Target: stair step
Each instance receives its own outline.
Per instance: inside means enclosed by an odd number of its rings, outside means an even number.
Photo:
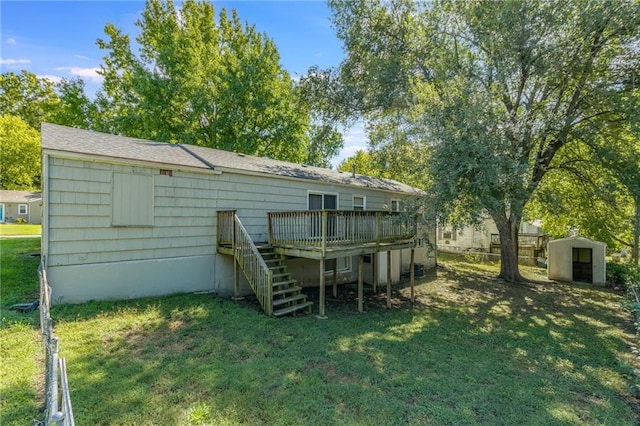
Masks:
[[[298,282],[294,279],[292,279],[288,280],[281,281],[275,282],[275,280],[272,284],[273,287],[279,287],[287,285],[289,285],[297,283]]]
[[[314,302],[308,301],[310,302],[300,303],[302,304],[293,305],[288,307],[273,311],[273,315],[277,317],[280,316],[306,309],[307,308],[312,306]]]
[[[285,294],[298,292],[302,290],[302,288],[298,286],[293,286],[291,287],[283,288],[278,290],[274,290],[272,293],[274,297],[277,296],[283,295]]]
[[[292,302],[301,301],[299,300],[306,301],[307,296],[304,294],[295,294],[297,295],[290,296],[285,298],[273,300],[273,306],[278,306]]]
[[[272,263],[281,263],[281,259],[277,258],[275,259],[263,259],[267,264]]]
[[[273,281],[277,281],[278,278],[287,278],[291,277],[291,274],[287,272],[283,272],[285,273],[276,273],[272,274]]]
[[[269,268],[271,270],[286,269],[286,265],[267,265]]]

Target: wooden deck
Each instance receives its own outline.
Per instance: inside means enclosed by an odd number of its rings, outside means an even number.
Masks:
[[[414,250],[417,240],[417,221],[415,217],[402,213],[382,211],[317,210],[319,211],[293,211],[268,213],[268,241],[266,245],[278,255],[320,260],[319,271],[319,315],[325,317],[325,261],[350,256],[359,256],[358,269],[358,310],[362,312],[363,260],[364,255],[382,252],[387,252],[388,277],[390,277],[390,251],[405,249],[411,249],[410,279],[411,285],[411,296],[413,300],[414,268]],[[235,229],[242,226],[233,211],[219,211],[218,216],[218,227],[217,250],[221,253],[237,256],[238,235]],[[391,279],[387,279],[387,298],[391,298]],[[334,270],[334,293],[336,290],[336,279]]]
[[[357,211],[322,210],[316,211],[275,212],[268,214],[268,229],[269,243],[279,254],[314,259],[331,259],[347,256],[354,256],[415,247],[416,229],[416,218],[399,213],[382,211]]]

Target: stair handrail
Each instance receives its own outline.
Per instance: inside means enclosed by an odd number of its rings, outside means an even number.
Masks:
[[[273,272],[267,265],[250,236],[236,214],[234,214],[234,257],[240,266],[265,313],[269,316],[273,314]]]

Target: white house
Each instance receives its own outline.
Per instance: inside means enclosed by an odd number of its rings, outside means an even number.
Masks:
[[[437,230],[437,246],[439,251],[446,253],[463,253],[467,252],[484,253],[488,256],[494,255],[499,258],[501,244],[497,227],[492,219],[487,216],[480,225],[469,225],[458,229],[446,224],[439,224]],[[548,237],[540,227],[534,223],[522,222],[519,229],[519,259],[520,263],[535,264],[537,258],[546,258],[546,252]]]
[[[598,284],[604,284],[606,281],[606,244],[602,242],[592,240],[582,237],[575,236],[561,239],[553,240],[548,243],[548,278],[553,280],[564,281],[574,281]]]
[[[372,280],[374,284],[399,281],[400,272],[410,270],[413,262],[435,267],[435,251],[431,244],[419,244],[414,218],[401,213],[404,199],[417,197],[420,191],[399,182],[189,145],[163,143],[98,133],[50,124],[42,124],[42,149],[43,221],[42,254],[55,303],[80,302],[95,299],[122,299],[182,292],[211,291],[226,295],[255,292],[268,314],[285,313],[306,304],[299,286],[321,286],[320,313],[324,314],[324,279],[331,283],[353,282],[366,271],[365,256],[373,253]],[[428,234],[435,240],[435,230],[429,230]]]

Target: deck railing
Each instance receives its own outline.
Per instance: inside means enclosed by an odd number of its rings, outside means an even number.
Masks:
[[[386,243],[413,239],[416,234],[416,221],[414,217],[400,213],[380,211],[317,210],[319,211],[300,211],[274,212],[268,213],[268,225],[269,243],[273,245],[308,247],[320,248],[324,252],[326,248],[365,243]]]
[[[229,211],[217,211],[217,244],[223,246],[225,245],[230,246],[233,244],[234,226],[234,219],[236,211],[233,210]]]
[[[233,249],[235,262],[237,261],[247,280],[262,307],[267,315],[273,314],[273,274],[265,262],[251,238],[233,210],[229,212],[218,212],[218,243],[230,244]]]
[[[520,247],[526,247],[524,246],[533,247],[539,249],[545,248],[548,241],[548,236],[546,235],[537,234],[519,233],[518,238],[518,243]],[[498,246],[501,244],[499,234],[491,234],[491,244],[494,246]]]

